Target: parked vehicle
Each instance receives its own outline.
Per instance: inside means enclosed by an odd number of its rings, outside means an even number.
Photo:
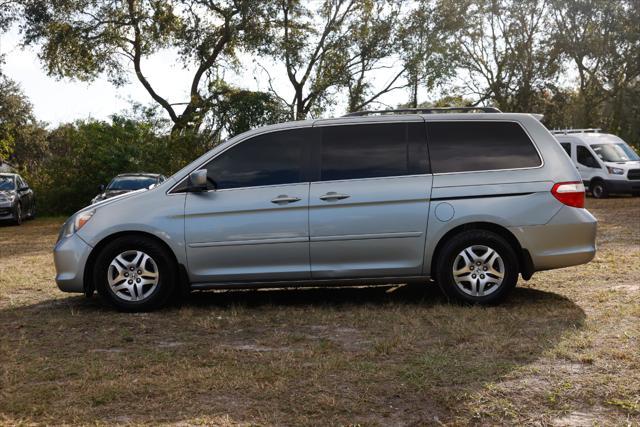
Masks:
[[[599,129],[573,129],[552,131],[577,168],[585,185],[595,198],[604,198],[613,193],[640,195],[640,157],[623,139],[611,134],[601,133]]]
[[[36,213],[36,206],[34,192],[20,175],[12,173],[0,173],[0,220],[11,220],[15,225],[20,225],[24,219],[31,219],[35,217]]]
[[[153,185],[157,185],[163,182],[167,178],[164,176],[159,174],[145,173],[126,173],[115,176],[107,186],[101,185],[98,188],[99,194],[94,197],[91,202],[93,204],[100,201],[119,195],[129,192],[147,188]]]
[[[155,188],[104,201],[79,211],[65,222],[54,250],[57,284],[62,291],[93,293],[94,288],[117,308],[128,311],[147,310],[164,304],[176,290],[426,282],[433,277],[448,297],[472,303],[494,303],[504,298],[516,284],[520,274],[526,281],[537,271],[588,263],[595,255],[596,220],[584,207],[584,187],[579,174],[551,133],[533,115],[501,113],[492,108],[448,110],[426,109],[360,113],[334,119],[299,121],[264,127],[241,134],[214,148]]]

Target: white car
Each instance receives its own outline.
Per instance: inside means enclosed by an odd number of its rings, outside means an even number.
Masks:
[[[604,198],[613,193],[640,195],[640,157],[633,148],[620,138],[611,134],[601,133],[599,129],[573,129],[571,130],[558,130],[552,131],[556,138],[570,157],[580,174],[585,185],[595,198]]]

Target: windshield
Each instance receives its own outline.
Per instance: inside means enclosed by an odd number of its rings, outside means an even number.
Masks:
[[[592,144],[591,147],[596,154],[604,161],[609,162],[621,162],[638,161],[640,158],[631,147],[624,143],[617,143],[615,144]]]
[[[15,190],[15,181],[13,177],[9,176],[0,176],[0,191],[8,191]]]
[[[146,188],[156,183],[156,178],[152,177],[138,176],[125,176],[121,177],[117,177],[113,179],[107,188],[107,190],[114,191],[123,191],[121,190],[129,191],[140,190],[138,189]]]

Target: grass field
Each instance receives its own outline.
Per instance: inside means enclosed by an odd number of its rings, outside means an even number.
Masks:
[[[496,424],[571,425],[640,425],[640,198],[617,198],[600,201],[588,200],[588,207],[599,220],[598,256],[588,265],[537,274],[528,282],[523,281],[504,305],[487,308],[454,306],[443,301],[434,285],[402,287],[392,292],[387,287],[233,292],[196,294],[180,307],[147,314],[120,314],[103,305],[99,299],[60,293],[55,285],[51,252],[61,220],[44,219],[28,222],[20,227],[0,226],[0,424],[47,424],[318,425],[492,425]]]

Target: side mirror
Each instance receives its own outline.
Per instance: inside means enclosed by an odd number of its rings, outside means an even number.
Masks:
[[[189,176],[189,191],[203,191],[207,190],[207,169],[201,169],[191,173]]]
[[[98,187],[98,191],[99,193],[103,193],[105,190],[105,186],[104,184],[100,184]]]

